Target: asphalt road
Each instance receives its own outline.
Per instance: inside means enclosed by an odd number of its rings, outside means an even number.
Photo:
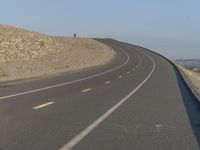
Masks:
[[[55,77],[51,77],[37,80],[22,82],[0,84],[0,150],[68,150],[72,149],[77,150],[164,150],[194,150],[199,149],[199,139],[200,115],[198,110],[196,104],[177,73],[169,62],[160,56],[143,48],[109,39],[97,39],[100,41],[114,48],[116,52],[116,56],[109,64]]]

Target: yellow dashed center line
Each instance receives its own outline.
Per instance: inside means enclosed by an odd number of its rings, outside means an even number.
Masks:
[[[124,76],[119,75],[121,76],[118,76],[118,78],[122,78]]]
[[[87,88],[89,89],[85,89],[80,92],[87,92],[92,90],[92,88]]]
[[[107,84],[111,83],[111,81],[106,81],[105,84]]]
[[[48,102],[44,104],[43,104],[33,107],[33,109],[36,109],[34,110],[39,109],[45,107],[49,105],[51,105],[55,103],[53,102]]]

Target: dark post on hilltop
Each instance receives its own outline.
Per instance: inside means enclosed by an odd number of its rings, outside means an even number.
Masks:
[[[74,33],[74,38],[76,38],[76,33]]]

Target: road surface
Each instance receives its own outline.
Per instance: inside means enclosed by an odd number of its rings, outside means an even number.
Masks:
[[[31,81],[2,84],[0,86],[0,149],[5,150],[68,150],[72,149],[77,150],[164,150],[194,150],[199,149],[199,139],[200,115],[195,102],[172,65],[167,60],[156,54],[143,48],[110,39],[97,39],[100,41],[114,48],[116,52],[116,57],[108,64],[68,74]]]

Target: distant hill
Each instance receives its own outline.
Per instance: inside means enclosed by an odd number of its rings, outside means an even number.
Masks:
[[[191,69],[198,68],[200,71],[200,59],[179,59],[175,60],[175,64],[176,63],[180,65],[189,69]]]

